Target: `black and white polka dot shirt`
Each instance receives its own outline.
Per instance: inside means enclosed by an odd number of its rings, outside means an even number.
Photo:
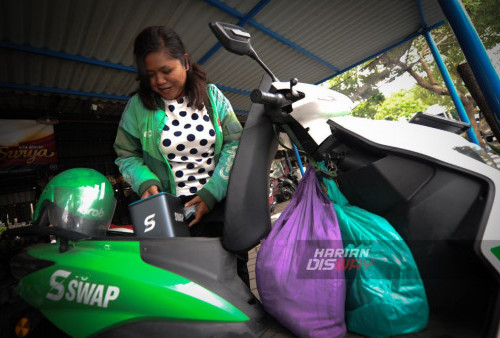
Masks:
[[[176,192],[177,196],[188,196],[196,194],[211,177],[215,166],[214,160],[215,138],[215,131],[208,114],[206,108],[199,110],[189,106],[185,97],[178,100],[164,100],[166,109],[165,112],[167,116],[166,122],[161,134],[160,148],[162,152],[167,159],[172,169],[176,185]]]

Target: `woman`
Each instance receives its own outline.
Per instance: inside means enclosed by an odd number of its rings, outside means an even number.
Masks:
[[[173,30],[160,26],[153,26],[145,29],[136,37],[134,45],[134,54],[139,76],[139,87],[137,93],[129,100],[121,119],[114,146],[118,156],[116,163],[124,178],[142,199],[162,191],[181,197],[186,207],[196,206],[195,218],[189,223],[191,236],[222,237],[223,217],[224,213],[221,201],[225,198],[229,176],[241,135],[242,129],[229,102],[215,86],[207,83],[206,73],[199,65],[192,63],[179,36]],[[248,254],[244,253],[237,258],[238,275],[249,287],[249,280],[247,266]]]
[[[220,206],[216,206],[226,195],[229,175],[241,134],[242,128],[235,115],[229,102],[215,86],[207,83],[206,73],[199,65],[192,63],[179,36],[173,30],[160,26],[153,26],[145,29],[135,38],[134,53],[139,75],[139,90],[129,101],[122,116],[114,146],[118,156],[116,162],[124,178],[142,198],[164,191],[180,197],[189,206],[196,205],[196,212],[193,220],[189,224],[190,228],[199,223],[206,214],[213,212],[220,213]],[[192,234],[201,236],[220,235],[222,223],[218,222],[210,228],[199,226],[191,229]]]

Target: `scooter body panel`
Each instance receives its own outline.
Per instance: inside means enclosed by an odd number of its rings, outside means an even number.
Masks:
[[[204,322],[248,322],[248,316],[223,298],[199,284],[173,272],[147,263],[141,257],[140,241],[104,240],[73,242],[74,247],[63,253],[59,252],[59,246],[55,244],[46,244],[31,248],[28,252],[32,257],[55,262],[55,264],[30,274],[20,280],[18,291],[21,297],[44,314],[48,319],[65,332],[72,336],[88,336],[122,325],[143,321],[158,321],[181,322],[185,321]],[[177,254],[182,255],[182,249]]]
[[[500,180],[500,171],[483,162],[484,155],[479,148],[455,134],[401,122],[375,121],[357,118],[339,117],[328,122],[333,132],[327,143],[331,146],[325,148],[329,154],[337,159],[337,183],[350,204],[360,207],[383,217],[396,229],[411,249],[425,286],[430,308],[430,325],[456,336],[497,336],[499,332],[500,314],[500,271],[496,254],[500,237],[498,233],[500,221],[498,217],[499,199],[497,184]]]
[[[402,150],[408,153],[413,153],[432,161],[475,175],[481,176],[490,186],[488,199],[491,204],[483,222],[482,230],[477,239],[480,243],[480,251],[493,267],[500,273],[500,257],[494,254],[500,246],[500,192],[497,185],[500,181],[500,171],[491,165],[492,161],[480,147],[458,135],[428,127],[403,122],[372,120],[350,117],[341,117],[330,120],[331,125],[343,128],[351,133],[356,134],[358,138],[363,139],[383,147]]]

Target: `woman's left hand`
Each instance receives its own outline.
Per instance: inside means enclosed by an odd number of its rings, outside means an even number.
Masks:
[[[203,215],[207,214],[210,210],[206,204],[200,196],[197,196],[185,204],[185,208],[193,205],[198,204],[196,209],[195,218],[189,223],[189,227],[193,226],[194,225],[200,221]]]

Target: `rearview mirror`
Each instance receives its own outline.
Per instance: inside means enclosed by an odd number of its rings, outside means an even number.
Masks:
[[[224,46],[224,48],[233,53],[240,55],[246,55],[251,56],[253,52],[250,42],[251,35],[239,26],[226,23],[218,22],[210,22],[209,26],[217,38],[220,43]]]
[[[261,67],[269,74],[274,82],[278,82],[279,81],[275,75],[271,71],[262,61],[252,47],[250,41],[251,37],[249,33],[239,26],[227,23],[219,22],[210,22],[209,27],[215,35],[219,42],[223,45],[225,49],[232,53],[240,55],[245,55],[249,56],[258,62]]]

